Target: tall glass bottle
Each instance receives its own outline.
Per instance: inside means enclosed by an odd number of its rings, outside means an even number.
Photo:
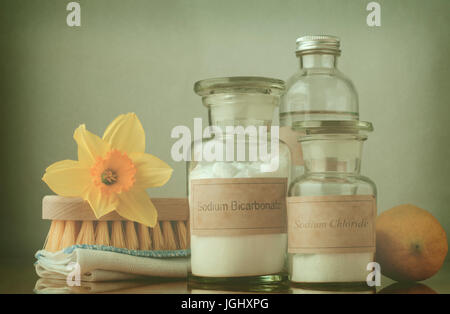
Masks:
[[[341,53],[339,37],[325,35],[314,35],[299,37],[296,42],[297,46],[296,53],[299,60],[299,70],[287,81],[285,93],[280,106],[280,138],[288,144],[292,152],[293,169],[293,176],[300,176],[304,170],[302,158],[301,147],[297,140],[299,134],[292,130],[293,123],[297,121],[314,120],[359,120],[358,97],[354,85],[337,67],[337,60]]]

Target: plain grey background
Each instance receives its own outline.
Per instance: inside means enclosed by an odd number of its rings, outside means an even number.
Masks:
[[[172,180],[164,187],[148,190],[151,196],[179,197],[185,195],[185,164],[171,161],[170,149],[174,141],[169,134],[175,125],[192,125],[194,117],[207,118],[207,112],[191,89],[195,81],[211,77],[246,75],[266,76],[286,79],[298,69],[298,62],[294,54],[296,37],[307,34],[332,34],[341,37],[343,53],[338,65],[354,82],[359,93],[361,119],[373,122],[375,130],[365,145],[362,172],[376,182],[379,190],[378,207],[380,212],[401,203],[411,203],[429,210],[450,234],[450,151],[449,138],[450,108],[449,60],[450,0],[381,1],[381,27],[368,27],[366,21],[368,1],[350,0],[221,1],[217,0],[165,1],[121,1],[111,0],[81,1],[81,28],[71,28],[66,25],[66,1],[3,1],[0,11],[2,124],[2,197],[4,201],[0,223],[0,255],[4,257],[31,257],[43,244],[50,223],[41,219],[41,198],[51,192],[41,180],[45,168],[53,162],[64,159],[76,159],[76,146],[72,138],[73,131],[80,123],[86,123],[89,130],[101,135],[110,121],[120,113],[137,112],[147,133],[147,151],[169,162],[175,171]]]

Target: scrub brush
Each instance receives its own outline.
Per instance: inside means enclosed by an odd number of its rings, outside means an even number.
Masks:
[[[92,210],[87,202],[80,198],[72,198],[52,195],[43,197],[43,219],[52,220],[50,228],[44,247],[48,251],[55,252],[76,244],[99,245],[110,246],[132,250],[181,250],[189,248],[189,230],[188,221],[189,213],[188,200],[184,198],[151,198],[158,212],[158,221],[155,227],[151,228],[136,222],[126,220],[114,211],[98,219],[94,215]]]

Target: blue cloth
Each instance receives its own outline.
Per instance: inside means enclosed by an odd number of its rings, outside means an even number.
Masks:
[[[112,246],[96,245],[90,245],[82,244],[80,245],[73,245],[64,249],[63,248],[64,253],[69,254],[73,252],[76,248],[97,250],[124,254],[141,257],[162,258],[190,257],[190,249],[184,250],[130,250],[122,248],[117,248]],[[39,252],[37,252],[35,256],[36,260],[40,258]]]

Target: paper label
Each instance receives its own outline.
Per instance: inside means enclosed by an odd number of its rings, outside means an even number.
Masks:
[[[288,228],[288,253],[338,253],[371,252],[375,252],[375,233],[376,203],[374,195],[346,195],[344,196],[310,196],[288,197],[287,202]]]
[[[279,128],[279,137],[283,142],[287,144],[291,152],[291,160],[293,165],[296,166],[300,166],[304,165],[302,150],[300,142],[298,142],[298,139],[301,134],[302,133],[294,131],[291,127],[283,126]]]
[[[210,236],[217,236],[240,235],[286,233],[286,202],[287,178],[234,178],[222,179],[195,179],[190,181],[190,209],[191,231],[193,235]]]

